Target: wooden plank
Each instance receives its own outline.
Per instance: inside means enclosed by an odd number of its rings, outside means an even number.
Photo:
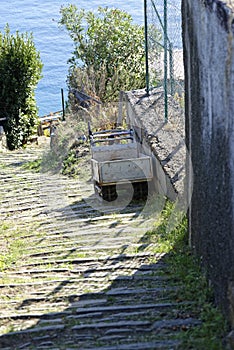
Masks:
[[[109,184],[113,184],[119,182],[136,181],[151,180],[153,176],[151,158],[147,156],[139,158],[122,160],[99,162],[94,163],[95,165],[95,180],[102,185]]]
[[[97,181],[98,183],[100,179],[99,168],[98,163],[95,159],[91,159],[91,165],[93,180]]]
[[[92,147],[92,158],[96,160],[97,161],[108,161],[122,159],[128,159],[137,158],[139,157],[138,146],[136,142],[132,143],[124,144],[115,144],[106,146],[102,146]]]

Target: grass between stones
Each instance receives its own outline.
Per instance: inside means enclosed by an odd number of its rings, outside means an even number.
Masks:
[[[41,170],[42,159],[40,158],[36,159],[31,161],[29,161],[24,164],[23,164],[22,168],[26,170],[30,170],[36,172],[40,172]]]
[[[189,328],[185,327],[185,332],[179,335],[182,342],[181,349],[207,349],[218,350],[223,348],[222,342],[224,337],[227,332],[227,325],[220,311],[214,306],[213,293],[207,282],[205,277],[201,270],[198,259],[195,258],[187,244],[187,223],[185,218],[172,230],[168,232],[168,220],[174,207],[172,203],[168,202],[152,230],[148,231],[142,239],[142,245],[137,250],[143,252],[146,246],[155,243],[154,248],[155,253],[163,251],[167,253],[164,258],[167,268],[163,269],[161,273],[179,286],[177,296],[174,291],[172,298],[179,302],[191,300],[194,302],[180,310],[181,314],[186,318],[190,317],[199,319],[202,321],[201,325]],[[0,256],[0,272],[4,271],[13,267],[20,260],[24,258],[27,241],[23,238],[30,232],[15,227],[13,223],[9,222],[0,226],[0,233],[3,244]],[[33,228],[29,228],[31,233]]]
[[[180,287],[177,296],[177,301],[180,302],[190,300],[194,301],[189,307],[185,307],[186,310],[181,309],[181,313],[185,313],[185,317],[191,317],[200,319],[202,321],[201,325],[187,329],[185,326],[185,332],[179,335],[182,341],[180,349],[206,349],[219,350],[224,348],[224,339],[228,329],[227,323],[219,309],[215,307],[213,290],[209,286],[204,273],[201,268],[198,257],[197,259],[188,245],[187,219],[184,217],[175,228],[168,232],[167,222],[174,207],[173,203],[167,202],[165,208],[154,229],[148,232],[144,238],[145,243],[157,242],[156,249],[163,250],[168,253],[164,260],[167,266],[166,270],[163,270],[162,274],[172,278],[175,283]]]
[[[14,229],[10,229],[11,225],[11,223],[5,223],[0,226],[0,235],[2,243],[2,247],[0,255],[0,272],[1,272],[12,267],[22,256],[23,255],[26,244],[25,240],[21,238],[22,232],[21,230]]]
[[[10,269],[17,265],[17,262],[22,260],[27,252],[28,242],[31,236],[37,236],[38,238],[42,236],[41,232],[36,231],[36,225],[28,225],[24,228],[18,227],[14,221],[6,220],[0,227],[0,238],[2,243],[1,247],[0,258],[0,272]]]

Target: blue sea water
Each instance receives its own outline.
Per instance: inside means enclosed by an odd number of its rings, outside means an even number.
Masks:
[[[80,8],[95,10],[100,6],[116,7],[126,11],[132,15],[134,22],[140,24],[144,23],[144,0],[118,0],[114,1],[84,0],[65,2],[62,0],[9,0],[1,0],[0,9],[1,14],[0,29],[2,33],[7,22],[10,26],[12,34],[17,30],[21,33],[26,32],[32,32],[37,50],[40,51],[41,58],[43,63],[43,77],[39,83],[36,92],[37,104],[39,108],[39,115],[42,116],[56,111],[61,110],[61,89],[64,89],[66,99],[67,91],[66,79],[68,71],[68,66],[67,61],[71,56],[73,44],[67,32],[63,29],[59,28],[58,23],[60,16],[59,12],[62,5],[75,4]],[[173,0],[178,3],[181,0]]]

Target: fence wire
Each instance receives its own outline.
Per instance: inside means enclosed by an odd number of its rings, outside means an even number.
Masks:
[[[145,0],[145,23],[147,67],[146,78],[147,91],[149,94],[156,88],[163,87],[165,108],[165,119],[168,120],[168,97],[179,99],[181,106],[184,94],[184,72],[183,61],[182,38],[181,9],[181,0]]]

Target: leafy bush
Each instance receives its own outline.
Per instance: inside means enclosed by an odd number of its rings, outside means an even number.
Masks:
[[[39,80],[41,78],[42,64],[40,56],[35,47],[32,34],[20,34],[17,31],[15,35],[10,33],[10,29],[7,24],[4,34],[0,33],[0,117],[7,118],[4,127],[6,134],[7,142],[9,149],[14,149],[19,147],[26,143],[28,139],[33,132],[38,121],[38,113],[34,91]]]
[[[68,80],[68,84],[70,88],[85,89],[89,94],[98,96],[103,102],[112,101],[117,98],[120,90],[130,90],[136,88],[143,88],[145,85],[145,69],[144,28],[132,22],[132,17],[125,12],[118,9],[99,7],[96,13],[90,11],[80,10],[74,5],[69,5],[66,7],[62,7],[60,11],[62,16],[59,23],[66,28],[70,36],[74,42],[74,51],[73,56],[70,60],[70,70]]]

